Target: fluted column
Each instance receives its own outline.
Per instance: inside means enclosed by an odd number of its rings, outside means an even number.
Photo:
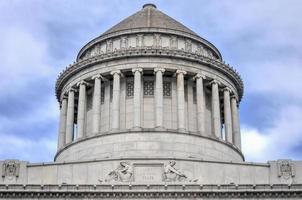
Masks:
[[[72,88],[71,88],[68,93],[67,113],[66,120],[66,141],[65,139],[66,144],[71,143],[73,139],[74,133],[74,96],[75,90]]]
[[[96,135],[100,133],[100,127],[101,109],[101,75],[99,74],[92,77],[92,78],[94,81],[93,99],[92,102],[92,131],[93,135]]]
[[[134,88],[133,105],[133,128],[141,128],[141,80],[142,68],[136,68],[132,69],[132,71],[134,74]]]
[[[220,110],[219,93],[218,82],[215,80],[214,79],[211,83],[212,87],[212,123],[213,133],[215,137],[221,138],[221,123]]]
[[[120,119],[120,74],[121,74],[120,70],[115,70],[117,71],[113,71],[110,73],[113,77],[113,90],[112,107],[112,127],[111,125],[112,130],[117,130],[119,129]]]
[[[225,137],[227,142],[233,143],[232,128],[232,116],[231,111],[230,94],[230,89],[226,87],[225,89],[224,87],[224,123]]]
[[[185,105],[184,88],[184,76],[186,73],[187,72],[182,70],[178,70],[176,71],[177,79],[177,104],[178,122],[178,129],[181,130],[185,130]]]
[[[233,137],[234,145],[241,149],[241,142],[240,125],[239,113],[238,111],[237,100],[235,96],[233,95],[231,98],[231,107],[232,119]]]
[[[84,81],[82,81],[77,84],[77,85],[79,88],[78,108],[77,119],[77,139],[84,137],[85,132],[86,114],[86,104],[87,100],[86,93],[86,87],[87,83]]]
[[[66,125],[67,109],[67,97],[65,96],[64,95],[61,102],[60,115],[59,129],[58,144],[58,150],[64,147],[66,138]]]
[[[165,71],[165,69],[163,68],[155,68],[154,70],[156,78],[155,85],[155,127],[158,128],[163,128],[163,74]]]
[[[205,136],[206,135],[205,130],[205,99],[204,92],[203,79],[205,79],[205,77],[203,74],[199,73],[193,78],[196,80],[196,91],[197,109],[197,124],[198,130],[200,134]]]

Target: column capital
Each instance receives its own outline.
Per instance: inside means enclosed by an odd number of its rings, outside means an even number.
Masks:
[[[99,79],[103,80],[103,76],[101,74],[97,74],[91,77],[92,80]]]
[[[238,99],[236,95],[234,94],[233,93],[230,97],[232,98],[230,99],[235,99],[238,104]]]
[[[61,100],[68,99],[68,93],[64,93],[61,98],[60,101],[61,102],[63,101]]]
[[[217,85],[221,85],[221,84],[218,80],[214,79],[210,82],[210,85],[217,84]]]
[[[193,77],[193,81],[194,80],[202,78],[200,79],[206,79],[206,76],[202,73],[198,73]]]
[[[80,81],[76,84],[78,88],[80,85],[87,85],[85,86],[89,85],[89,83],[83,80]]]
[[[78,90],[76,88],[72,87],[68,89],[67,92],[67,93],[72,92],[76,92]]]
[[[176,70],[176,74],[181,74],[186,75],[188,73],[186,71],[182,70]]]
[[[119,70],[113,70],[115,71],[111,71],[110,74],[111,75],[115,75],[116,74],[121,75],[121,71]]]
[[[165,69],[161,67],[158,67],[154,68],[154,70],[155,74],[156,72],[161,71],[163,74],[165,71]]]
[[[137,71],[141,73],[143,72],[143,69],[138,67],[139,68],[133,68],[132,71],[134,73]]]
[[[227,86],[223,88],[223,91],[228,91],[230,93],[233,91],[228,87]]]

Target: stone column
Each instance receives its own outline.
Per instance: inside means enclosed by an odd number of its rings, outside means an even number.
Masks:
[[[119,129],[120,119],[120,74],[121,74],[120,70],[115,70],[110,73],[113,77],[113,90],[112,107],[112,127],[111,125],[112,130],[117,130]]]
[[[75,90],[72,88],[71,88],[68,93],[67,113],[66,120],[66,141],[65,139],[66,144],[71,143],[73,141],[74,131],[74,96]]]
[[[163,74],[165,71],[165,69],[163,68],[155,68],[154,70],[156,78],[155,85],[155,127],[158,128],[163,128]]]
[[[187,72],[182,70],[178,70],[176,71],[177,79],[177,104],[178,122],[178,129],[182,131],[186,130],[185,129],[185,105],[184,88],[184,76],[186,73]]]
[[[67,97],[65,96],[64,95],[61,102],[60,115],[59,129],[58,144],[58,150],[64,147],[66,139],[66,125],[67,109]]]
[[[92,134],[95,135],[99,134],[100,132],[100,127],[101,109],[101,75],[99,74],[92,77],[92,78],[94,81],[93,99],[92,102]]]
[[[133,128],[141,128],[141,82],[142,68],[136,68],[132,69],[132,71],[134,74],[134,88],[133,105]]]
[[[198,73],[194,78],[196,81],[196,87],[197,113],[197,125],[199,133],[204,136],[206,135],[205,130],[205,99],[204,92],[203,79],[205,79],[205,75]]]
[[[225,138],[227,142],[233,143],[232,130],[232,116],[231,111],[230,94],[230,89],[226,87],[225,89],[224,87],[224,122],[225,128],[224,126],[225,134]]]
[[[220,108],[219,93],[218,82],[215,80],[214,79],[211,83],[212,87],[212,127],[213,131],[212,131],[215,137],[221,138],[221,125]]]
[[[236,96],[235,98],[234,94],[231,98],[231,106],[232,120],[233,138],[234,145],[241,149],[241,140],[240,125],[239,114],[238,109]]]
[[[87,99],[86,94],[86,87],[87,83],[84,81],[82,81],[77,84],[77,85],[79,88],[78,108],[77,119],[77,139],[84,137],[85,132],[86,114],[86,103]]]

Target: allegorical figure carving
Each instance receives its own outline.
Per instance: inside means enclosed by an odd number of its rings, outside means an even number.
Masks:
[[[2,176],[3,178],[7,177],[11,178],[14,177],[18,177],[19,175],[20,162],[17,160],[7,160],[3,163],[2,170]]]
[[[278,160],[277,164],[278,168],[278,175],[281,180],[282,183],[291,184],[293,180],[291,179],[295,176],[295,172],[293,164],[291,161],[292,160]]]
[[[127,162],[123,161],[124,162],[120,162],[119,166],[114,170],[110,172],[105,180],[107,182],[114,181],[123,182],[127,182],[132,181],[133,177],[133,168],[131,164]]]
[[[164,166],[164,180],[168,182],[182,181],[186,181],[188,179],[186,175],[175,167],[176,163],[175,161],[169,161],[169,163]]]

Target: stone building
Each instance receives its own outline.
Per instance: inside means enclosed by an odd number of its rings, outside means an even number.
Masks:
[[[239,114],[238,108],[243,94],[243,83],[237,71],[224,62],[219,51],[215,46],[175,20],[161,12],[152,4],[145,4],[141,10],[116,25],[84,46],[77,56],[76,62],[67,67],[59,76],[56,85],[56,95],[60,105],[60,121],[57,153],[52,163],[32,163],[16,160],[1,161],[2,175],[0,182],[0,198],[59,199],[193,199],[240,199],[251,198],[255,199],[302,198],[302,161],[283,160],[271,161],[267,163],[253,163],[245,162],[241,149]]]

